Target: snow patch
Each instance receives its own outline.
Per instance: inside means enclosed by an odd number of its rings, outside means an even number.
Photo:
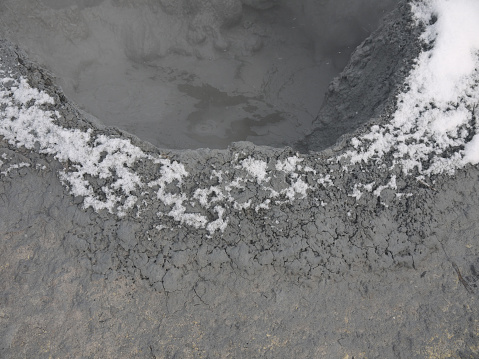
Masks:
[[[242,159],[241,165],[242,164],[243,169],[245,169],[250,175],[256,179],[258,183],[264,182],[269,180],[270,178],[267,177],[267,164],[265,161],[257,160],[251,157],[248,158],[243,160]]]
[[[30,164],[22,162],[22,163],[15,164],[11,165],[5,170],[0,172],[1,175],[6,176],[13,170],[19,169],[25,167],[30,167]],[[2,161],[0,161],[0,166],[1,168],[4,162]]]
[[[387,153],[393,158],[393,166],[399,166],[405,174],[415,171],[426,175],[442,173],[452,174],[454,170],[468,163],[477,164],[479,160],[479,149],[478,130],[474,111],[478,105],[479,89],[479,4],[477,0],[432,0],[413,3],[412,8],[418,22],[426,24],[426,30],[420,39],[431,45],[431,49],[421,53],[414,68],[406,81],[408,90],[397,97],[398,108],[389,123],[371,126],[370,132],[350,141],[354,149],[339,158],[348,158],[351,164],[383,161]],[[432,19],[437,18],[436,23]]]
[[[218,218],[212,222],[209,223],[206,228],[210,233],[211,234],[218,230],[222,232],[226,229],[228,223],[228,219],[223,219],[224,213],[225,213],[225,209],[223,207],[219,206],[215,206],[215,208],[214,209],[218,216]]]
[[[283,161],[278,161],[275,166],[276,170],[281,171],[288,173],[290,173],[296,170],[297,169],[301,170],[300,166],[297,165],[302,162],[304,159],[300,158],[296,156],[293,156],[288,158]]]
[[[297,195],[301,195],[301,198],[306,198],[307,194],[307,190],[310,188],[308,184],[304,182],[300,177],[296,182],[295,182],[288,188],[282,191],[281,193],[285,195],[291,201],[295,200],[296,196]]]

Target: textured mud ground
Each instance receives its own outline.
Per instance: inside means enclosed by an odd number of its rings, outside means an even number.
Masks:
[[[137,194],[145,204],[141,212],[131,208],[121,220],[115,213],[82,208],[86,198],[72,196],[59,178],[58,171],[74,171],[74,164],[57,160],[38,145],[20,147],[3,138],[0,143],[0,357],[11,358],[156,358],[477,358],[479,354],[478,300],[479,262],[478,229],[479,207],[479,170],[469,165],[452,176],[436,176],[422,182],[397,172],[397,192],[386,186],[378,194],[367,193],[355,200],[350,191],[357,182],[387,184],[392,174],[379,167],[356,167],[344,172],[340,164],[327,159],[345,151],[346,141],[325,151],[302,156],[289,149],[260,148],[247,143],[234,144],[227,150],[161,151],[113,128],[99,128],[87,121],[52,83],[49,75],[29,62],[8,42],[1,42],[2,66],[13,77],[25,76],[31,85],[47,92],[56,100],[49,106],[59,112],[58,121],[63,127],[90,128],[97,134],[130,139],[135,146],[152,155],[156,153],[184,165],[189,174],[181,183],[181,193],[196,193],[196,189],[213,188],[229,195],[229,200],[210,193],[230,216],[225,231],[207,230],[221,224],[220,210],[200,207],[201,196],[195,205],[213,227],[205,225],[195,228],[166,217],[159,227],[157,214],[166,205],[148,194]],[[354,57],[348,73],[336,82],[335,90],[342,94],[371,79],[372,73],[354,72]],[[409,29],[410,41],[404,40],[403,72],[418,50],[417,34],[403,22],[396,33]],[[271,181],[252,176],[241,164],[253,157],[265,160]],[[153,178],[161,166],[146,160],[134,169],[143,178]],[[404,4],[382,31],[388,31],[409,16]],[[313,188],[313,195],[303,197],[294,185],[299,178]],[[386,105],[379,112],[365,114],[379,121],[393,110]],[[87,178],[98,194],[106,184],[101,178]],[[265,203],[267,189],[281,193],[273,202]],[[380,33],[369,43],[380,49],[385,39]],[[245,178],[242,188],[226,188],[237,178]],[[401,81],[400,74],[387,95],[393,97]],[[317,182],[316,173],[330,173],[329,177]],[[222,170],[223,181],[211,174]],[[301,166],[291,162],[291,158],[301,158]],[[362,48],[357,52],[358,60],[367,51]],[[389,97],[377,100],[387,104]]]
[[[438,193],[418,188],[417,202],[409,204],[410,218],[401,220],[395,210],[361,209],[368,222],[361,225],[361,230],[370,233],[369,247],[376,260],[360,254],[339,266],[338,273],[330,279],[325,275],[305,280],[306,275],[284,267],[261,265],[249,269],[245,257],[230,255],[223,262],[214,259],[214,243],[201,255],[201,238],[190,233],[181,241],[171,243],[168,253],[163,249],[162,254],[171,256],[190,251],[197,260],[187,263],[175,260],[170,269],[182,271],[175,280],[170,280],[166,291],[150,287],[142,274],[145,266],[140,254],[152,253],[140,243],[131,243],[132,249],[127,253],[118,242],[120,223],[110,223],[110,237],[105,235],[107,223],[97,215],[80,210],[74,200],[64,193],[55,175],[45,170],[20,169],[11,171],[2,181],[1,320],[1,353],[4,358],[69,357],[248,358],[252,357],[315,358],[476,358],[479,343],[477,329],[478,313],[476,285],[479,267],[477,244],[477,187],[479,172],[473,171],[459,173],[457,178],[437,184]],[[423,244],[425,253],[410,258],[400,265],[387,257],[383,250],[392,233],[408,226],[408,220],[415,220],[416,240]],[[354,250],[353,239],[339,234],[333,240],[343,242],[337,257],[329,258],[337,261]],[[52,166],[45,160],[29,157],[28,161]],[[455,263],[469,289],[461,281],[452,263]],[[73,241],[69,234],[73,231],[81,236]],[[15,159],[26,161],[17,153]],[[328,218],[319,217],[322,225]],[[457,191],[457,182],[464,185]]]

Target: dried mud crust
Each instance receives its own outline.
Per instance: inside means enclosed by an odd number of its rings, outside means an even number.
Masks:
[[[456,178],[437,182],[436,192],[425,188],[409,211],[427,212],[428,216],[415,232],[428,231],[423,241],[437,246],[426,256],[415,260],[414,265],[378,270],[363,268],[373,261],[363,257],[363,267],[344,270],[332,280],[317,278],[308,282],[269,265],[263,265],[250,275],[245,268],[236,268],[234,259],[228,259],[230,264],[216,265],[208,256],[199,254],[197,259],[213,263],[195,272],[191,270],[197,263],[181,265],[178,255],[193,246],[185,241],[172,242],[169,252],[174,261],[169,276],[164,279],[169,291],[149,286],[148,279],[142,277],[141,244],[136,244],[129,252],[119,249],[127,257],[112,264],[109,258],[118,251],[120,238],[125,238],[130,227],[81,209],[78,202],[65,193],[55,174],[55,162],[33,153],[22,154],[4,147],[1,152],[6,155],[2,168],[1,199],[2,268],[0,325],[2,357],[147,357],[170,358],[231,357],[361,357],[378,358],[389,357],[420,358],[449,357],[474,358],[478,341],[474,334],[477,327],[477,309],[478,253],[475,238],[477,231],[473,223],[478,214],[476,194],[479,172],[470,170],[459,173]],[[370,219],[376,222],[374,230],[377,242],[387,238],[393,223],[377,214],[369,213]],[[70,238],[72,232],[83,234],[82,243]],[[104,238],[108,225],[116,235]],[[460,281],[453,262],[457,267],[469,290]],[[189,242],[201,242],[201,237],[191,235]],[[126,276],[117,272],[124,267]]]
[[[301,156],[290,149],[259,148],[247,143],[236,143],[227,150],[161,151],[161,157],[183,164],[189,175],[175,188],[168,188],[191,197],[199,189],[212,189],[230,196],[214,200],[230,219],[223,232],[187,226],[167,216],[158,223],[158,212],[165,211],[164,204],[151,193],[139,194],[143,210],[133,209],[120,219],[116,213],[82,208],[84,197],[72,197],[57,175],[61,171],[69,171],[72,164],[58,161],[50,155],[0,141],[0,304],[0,352],[2,357],[64,357],[251,358],[255,357],[308,358],[315,357],[384,358],[474,358],[477,354],[479,255],[477,236],[479,170],[473,166],[457,171],[456,176],[437,176],[426,182],[386,171],[384,167],[357,165],[345,171],[342,164],[329,159],[345,151],[346,141],[324,152]],[[25,76],[31,86],[47,92],[56,102],[48,106],[59,113],[58,123],[65,128],[91,129],[94,134],[129,139],[149,155],[160,151],[121,131],[92,125],[63,95],[46,73],[28,61],[5,41],[1,43],[2,63],[10,68],[12,77]],[[238,178],[252,177],[242,164],[251,157],[266,162],[269,180],[253,177],[243,183],[243,188],[226,188]],[[145,182],[152,181],[162,166],[147,160],[134,163],[134,170]],[[194,207],[211,223],[221,218],[218,211],[200,206],[201,196]],[[354,195],[355,184],[375,181],[375,191]],[[289,191],[299,178],[309,186],[308,195]],[[87,178],[96,193],[101,193],[106,180]],[[266,203],[270,189],[282,194]],[[302,160],[288,172],[293,157]],[[386,186],[395,175],[396,189]],[[222,171],[221,179],[212,173]],[[216,192],[208,192],[211,201]]]

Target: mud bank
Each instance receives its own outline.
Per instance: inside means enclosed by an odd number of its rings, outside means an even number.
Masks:
[[[345,135],[339,143],[321,152],[299,154],[289,148],[275,149],[240,141],[223,150],[162,151],[118,129],[92,124],[57,88],[48,73],[32,63],[10,43],[1,41],[1,71],[0,241],[0,351],[2,357],[277,358],[473,358],[478,356],[478,282],[479,250],[477,235],[479,169],[462,159],[476,132],[474,107],[461,130],[451,134],[455,142],[428,142],[429,131],[419,137],[422,153],[401,157],[400,144],[374,148],[377,140],[394,144],[395,139],[382,140],[382,126],[394,135],[393,118],[403,106],[393,101],[407,82],[419,53],[431,50],[420,36],[435,21],[412,19],[410,3],[402,2],[381,30],[359,48],[345,74],[333,83],[328,106],[342,116],[337,128],[350,126],[347,114],[353,111],[370,120],[361,130]],[[374,84],[377,69],[379,78],[392,78],[387,91],[356,92],[363,97],[335,106],[365,84]],[[478,102],[473,84],[465,96],[459,96],[456,110]],[[404,132],[410,149],[417,143]],[[395,43],[405,48],[397,52],[389,50]],[[445,144],[429,155],[429,146]],[[314,136],[304,142],[314,150]]]

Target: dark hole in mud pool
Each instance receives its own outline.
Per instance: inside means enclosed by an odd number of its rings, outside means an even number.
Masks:
[[[398,0],[94,0],[4,0],[0,5],[0,23],[3,35],[18,43],[33,59],[54,73],[66,94],[84,110],[106,124],[120,127],[159,147],[175,149],[224,148],[234,141],[248,140],[256,144],[281,147],[298,141],[311,131],[329,83],[345,66],[353,49],[376,28],[381,17],[395,5]]]

